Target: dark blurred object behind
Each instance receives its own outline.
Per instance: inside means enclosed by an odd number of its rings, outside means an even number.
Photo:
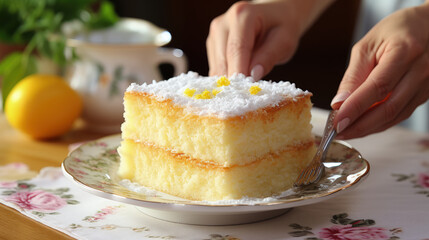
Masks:
[[[318,20],[303,37],[296,53],[292,60],[286,64],[275,67],[271,73],[263,78],[272,81],[287,80],[295,83],[299,88],[309,90],[314,94],[312,100],[315,106],[322,108],[329,109],[331,99],[335,94],[339,83],[344,73],[349,55],[355,23],[359,9],[360,1],[356,0],[339,0],[334,3]],[[173,0],[113,0],[118,16],[127,17],[142,18],[168,30],[172,35],[172,41],[168,46],[182,49],[188,58],[189,70],[197,72],[203,75],[208,75],[208,67],[205,43],[211,20],[226,11],[236,0],[208,1],[186,0],[181,1]],[[163,66],[164,71],[172,73],[168,66]]]

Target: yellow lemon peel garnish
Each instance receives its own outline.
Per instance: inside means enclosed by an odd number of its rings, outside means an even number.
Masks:
[[[212,89],[212,94],[215,96],[223,90],[220,89],[214,89],[213,91]]]
[[[192,89],[186,88],[184,92],[185,95],[189,97],[192,97],[196,91],[196,89]]]
[[[210,91],[206,90],[204,91],[200,94],[195,95],[195,97],[193,98],[198,99],[211,99],[212,97]]]
[[[249,90],[250,94],[255,95],[259,93],[262,89],[258,86],[254,85],[256,86],[251,86]]]
[[[226,86],[230,85],[230,83],[229,79],[224,76],[220,77],[217,81],[217,87]]]

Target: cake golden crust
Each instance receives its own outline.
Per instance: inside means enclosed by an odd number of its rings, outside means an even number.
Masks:
[[[201,116],[189,113],[183,108],[176,105],[169,99],[159,99],[150,94],[138,92],[126,92],[125,97],[125,117],[127,121],[122,127],[123,138],[146,142],[154,142],[164,148],[170,148],[206,161],[214,161],[226,166],[251,162],[269,152],[275,151],[281,147],[307,141],[312,141],[313,137],[309,131],[303,131],[299,129],[312,129],[309,120],[311,116],[309,109],[311,109],[310,94],[303,95],[295,100],[287,98],[275,106],[266,107],[253,112],[249,112],[244,115],[221,119],[215,116]],[[165,126],[161,129],[157,129],[159,125]],[[193,145],[197,141],[200,145]]]
[[[175,152],[148,144],[135,142],[131,140],[123,140],[119,149],[122,158],[119,170],[120,174],[147,187],[170,194],[192,200],[205,200],[210,201],[224,199],[239,199],[243,197],[267,197],[289,189],[300,172],[314,153],[313,143],[309,143],[287,147],[276,153],[270,153],[262,158],[245,165],[238,165],[227,167],[203,161]],[[148,167],[157,171],[147,171]]]
[[[291,111],[295,112],[298,116],[303,109],[299,106],[302,104],[309,101],[312,95],[311,93],[307,93],[295,98],[286,98],[275,106],[270,106],[263,108],[259,109],[256,111],[248,112],[242,115],[238,116],[229,117],[228,119],[219,119],[218,117],[209,115],[205,116],[201,116],[193,114],[185,114],[186,118],[195,118],[199,121],[202,119],[212,119],[215,121],[241,121],[254,118],[263,120],[267,122],[273,121],[275,112],[279,111],[285,107],[291,107]],[[147,104],[157,104],[168,112],[175,112],[179,115],[184,116],[184,109],[175,105],[171,99],[160,99],[155,96],[145,92],[125,92],[125,98],[136,98],[141,99]]]
[[[200,159],[194,158],[188,155],[183,153],[179,153],[175,150],[164,148],[159,147],[153,144],[145,142],[136,142],[134,144],[143,145],[152,151],[163,151],[168,154],[170,158],[181,163],[181,164],[197,166],[202,168],[220,171],[228,171],[236,167],[247,167],[252,165],[257,164],[261,161],[267,160],[267,161],[275,159],[286,152],[295,152],[304,151],[308,150],[314,146],[314,142],[313,141],[307,142],[284,147],[276,152],[270,152],[259,158],[245,164],[240,165],[238,164],[229,166],[225,166],[214,161],[204,161]]]

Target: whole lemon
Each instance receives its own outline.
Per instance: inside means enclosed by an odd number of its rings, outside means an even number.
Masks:
[[[13,87],[6,100],[5,105],[5,115],[11,125],[15,128],[36,139],[44,139],[56,137],[61,135],[68,131],[72,126],[74,122],[80,115],[82,108],[82,101],[79,95],[68,84],[62,77],[54,75],[33,74],[23,79]]]

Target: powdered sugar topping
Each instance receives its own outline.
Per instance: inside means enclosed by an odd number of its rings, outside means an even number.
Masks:
[[[300,96],[311,93],[295,87],[295,84],[286,81],[276,82],[261,80],[255,83],[252,77],[246,77],[242,74],[235,74],[227,78],[229,81],[228,85],[219,86],[218,81],[220,76],[207,77],[201,76],[194,72],[189,72],[165,81],[155,82],[151,84],[144,83],[140,85],[133,83],[128,87],[127,92],[144,92],[156,96],[159,100],[170,99],[176,104],[184,108],[190,113],[203,116],[212,115],[222,118],[238,116],[262,108],[272,106],[276,106],[287,97],[295,101]],[[197,95],[207,93],[208,99],[197,99]],[[254,89],[256,85],[260,91],[249,91],[250,88]]]

